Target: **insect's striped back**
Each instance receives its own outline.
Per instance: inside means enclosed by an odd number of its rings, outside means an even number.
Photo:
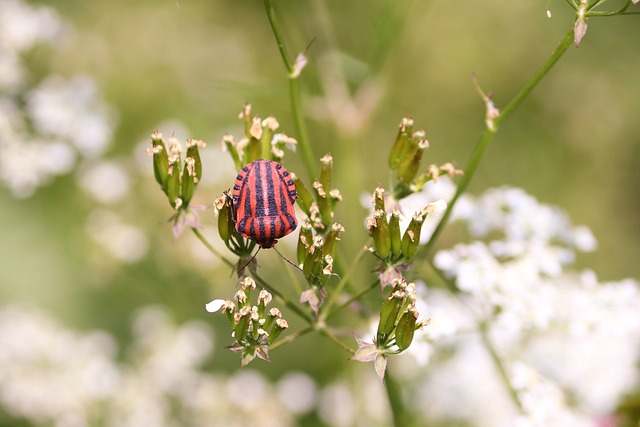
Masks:
[[[270,248],[275,244],[276,240],[294,231],[297,226],[294,208],[295,201],[298,196],[294,184],[288,171],[279,163],[268,160],[257,160],[243,167],[236,179],[233,189],[233,202],[236,213],[236,230],[245,237],[256,241],[263,248]]]

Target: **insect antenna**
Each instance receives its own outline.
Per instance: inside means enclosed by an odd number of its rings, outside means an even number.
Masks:
[[[256,257],[261,248],[262,247],[258,247],[258,249],[255,253],[241,268],[237,270],[239,275],[243,275],[241,274],[245,271],[244,270]]]
[[[304,273],[302,269],[297,265],[285,257],[277,250],[275,246],[273,246],[273,248],[278,255],[284,260],[291,265],[300,271]]]

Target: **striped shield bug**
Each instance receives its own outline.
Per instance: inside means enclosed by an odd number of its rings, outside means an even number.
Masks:
[[[289,173],[281,164],[274,161],[261,159],[245,165],[236,178],[232,194],[232,202],[235,213],[235,227],[237,232],[246,238],[253,240],[262,248],[273,248],[278,239],[294,231],[297,225],[294,209],[294,204],[298,195],[294,184]]]

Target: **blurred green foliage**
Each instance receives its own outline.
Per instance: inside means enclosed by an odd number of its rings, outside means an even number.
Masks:
[[[349,128],[309,116],[311,141],[317,158],[330,151],[335,159],[334,182],[346,198],[336,214],[347,230],[343,238],[345,253],[356,254],[366,239],[360,195],[387,181],[386,157],[402,117],[410,114],[426,131],[432,147],[425,152],[425,163],[440,163],[451,160],[463,168],[484,124],[484,107],[470,80],[475,71],[484,90],[492,93],[499,109],[529,79],[572,25],[572,12],[563,1],[550,1],[552,17],[547,19],[545,3],[498,0],[452,2],[280,0],[277,4],[292,56],[305,49],[311,41],[310,62],[301,79],[304,102],[319,97],[334,80],[326,55],[331,52],[352,93],[373,77],[382,97],[360,125]],[[54,72],[66,76],[81,72],[95,77],[107,100],[119,113],[119,124],[109,158],[132,156],[158,123],[171,118],[185,123],[193,137],[209,142],[208,150],[218,150],[222,134],[240,128],[237,115],[245,101],[252,102],[255,113],[276,115],[286,133],[293,134],[285,73],[260,2],[187,0],[105,1],[53,0],[41,2],[55,7],[75,28],[74,38],[55,52],[35,51],[30,58],[35,78]],[[513,117],[502,127],[476,175],[471,191],[502,185],[519,186],[546,203],[557,204],[567,210],[574,223],[589,225],[599,242],[599,251],[581,257],[578,265],[594,269],[603,280],[640,276],[637,255],[640,251],[640,120],[636,117],[640,107],[640,25],[632,16],[613,19],[590,19],[589,30],[579,49],[573,47]],[[231,344],[224,319],[207,316],[203,305],[213,297],[229,298],[236,292],[226,267],[195,268],[179,254],[189,251],[190,232],[173,243],[169,225],[160,223],[172,213],[149,175],[145,182],[136,182],[130,197],[139,198],[137,211],[128,213],[149,234],[152,250],[140,263],[124,266],[106,258],[87,237],[84,220],[91,206],[72,176],[60,178],[28,200],[15,200],[4,190],[0,191],[0,258],[3,266],[0,281],[0,302],[23,301],[47,307],[78,328],[105,328],[126,344],[132,312],[140,305],[159,303],[170,307],[177,319],[202,318],[220,328],[217,344]],[[346,355],[327,341],[306,336],[272,355],[273,364],[255,363],[253,367],[274,378],[291,368],[333,377],[346,374],[333,369]],[[236,355],[219,347],[212,363],[216,369],[235,371],[239,363]],[[213,190],[201,187],[195,199],[209,206],[225,185]],[[286,168],[303,176],[301,156],[287,153]],[[370,282],[370,265],[365,263],[355,281],[361,287]],[[280,264],[274,253],[259,253],[262,265]],[[202,214],[204,227],[210,230],[215,223],[211,209]],[[440,242],[443,247],[455,242],[456,234],[449,231]],[[265,269],[265,277],[277,283],[278,275]],[[225,177],[227,189],[233,184],[233,175]]]

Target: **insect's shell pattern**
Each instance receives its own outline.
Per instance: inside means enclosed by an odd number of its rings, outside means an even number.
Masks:
[[[289,172],[279,163],[269,160],[257,160],[244,166],[236,178],[232,194],[232,198],[236,216],[236,222],[235,226],[238,233],[245,237],[256,241],[261,248],[271,248],[281,238],[294,231],[297,225],[294,209],[294,203],[298,196],[296,189]]]

